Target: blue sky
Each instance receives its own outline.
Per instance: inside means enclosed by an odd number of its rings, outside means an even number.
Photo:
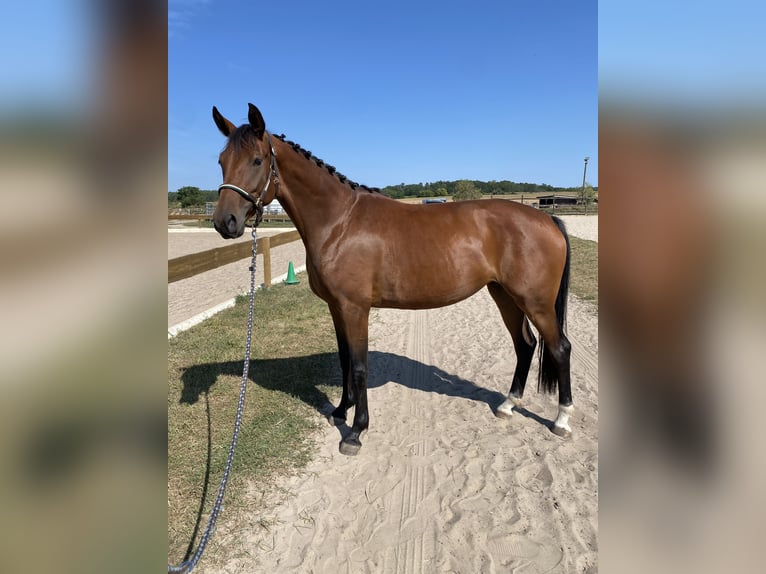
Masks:
[[[169,0],[168,189],[173,191],[186,184],[214,190],[222,178],[216,160],[224,142],[210,118],[213,104],[237,125],[246,121],[248,101],[259,107],[271,132],[283,133],[354,180],[372,186],[460,179],[509,180],[578,187],[582,181],[583,158],[589,155],[588,181],[597,185],[597,2],[561,0],[494,1],[272,2],[209,0]]]
[[[754,104],[762,109],[766,100],[766,45],[764,31],[766,20],[766,3],[753,0],[726,2],[718,0],[702,0],[675,2],[624,0],[602,0],[599,4],[599,78],[602,97],[616,97],[634,102],[642,101],[661,106],[697,110],[712,106],[719,109]]]
[[[93,83],[90,72],[95,65],[97,52],[93,50],[94,38],[94,17],[87,2],[78,1],[26,0],[22,2],[5,3],[0,20],[0,112],[36,109],[42,107],[48,110],[62,110],[82,112],[86,105],[85,101],[90,94]]]

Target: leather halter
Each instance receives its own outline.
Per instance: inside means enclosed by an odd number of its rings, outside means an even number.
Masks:
[[[219,197],[222,189],[229,189],[236,192],[245,199],[253,203],[256,209],[256,226],[260,223],[263,213],[263,203],[269,188],[272,178],[273,178],[275,186],[275,191],[274,198],[276,198],[279,190],[279,179],[276,161],[276,152],[272,143],[270,134],[267,131],[266,134],[270,150],[270,172],[265,185],[260,195],[257,199],[250,193],[243,189],[233,184],[225,183],[219,185],[218,190]]]

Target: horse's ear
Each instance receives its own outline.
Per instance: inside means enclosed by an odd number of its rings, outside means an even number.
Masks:
[[[248,106],[249,107],[248,118],[250,126],[252,127],[254,131],[256,136],[260,139],[263,135],[265,131],[265,122],[258,108],[251,103],[249,103]]]
[[[215,106],[213,106],[212,111],[213,118],[216,125],[223,135],[227,137],[237,128],[219,112]]]

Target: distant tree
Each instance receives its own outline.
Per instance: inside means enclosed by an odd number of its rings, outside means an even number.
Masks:
[[[437,188],[432,190],[432,195],[436,197],[440,197],[447,196],[448,194],[447,189],[444,187],[439,187]]]
[[[202,191],[197,187],[189,186],[185,186],[178,189],[176,198],[180,203],[182,208],[204,205],[205,200]]]
[[[481,198],[481,193],[471,181],[467,180],[458,180],[455,184],[453,195],[453,201],[461,201]]]
[[[201,193],[203,202],[218,202],[218,190],[201,190]]]
[[[588,182],[586,182],[583,193],[582,199],[584,204],[588,205],[592,204],[596,196],[596,192],[592,185]]]

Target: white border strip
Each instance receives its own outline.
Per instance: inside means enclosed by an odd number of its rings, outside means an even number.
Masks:
[[[232,298],[208,309],[196,315],[191,318],[172,326],[168,328],[168,339],[175,337],[179,333],[188,329],[202,322],[223,310],[234,306],[236,298]],[[272,279],[271,284],[274,285],[283,282],[288,277],[286,273]],[[295,273],[300,273],[306,270],[306,266],[302,265],[294,269]],[[259,285],[257,289],[262,288]]]

